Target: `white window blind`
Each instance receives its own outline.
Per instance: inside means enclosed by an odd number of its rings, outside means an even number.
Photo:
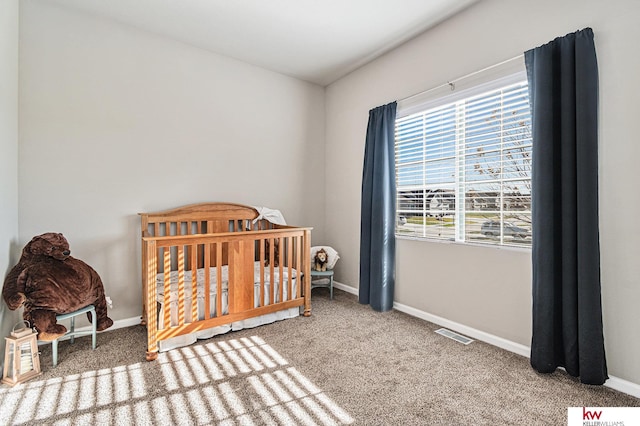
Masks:
[[[396,122],[396,164],[398,224],[396,234],[413,238],[440,239],[487,244],[499,244],[529,246],[531,242],[531,124],[527,82],[525,80],[448,103],[439,102],[438,106],[398,118]]]

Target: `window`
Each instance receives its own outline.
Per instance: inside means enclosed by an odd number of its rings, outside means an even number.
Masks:
[[[446,96],[430,102],[423,110],[406,115],[399,113],[396,122],[395,147],[396,153],[397,215],[396,235],[424,239],[436,239],[497,245],[531,246],[531,123],[527,81],[522,75],[509,78],[510,82],[487,90],[485,85],[455,96]]]

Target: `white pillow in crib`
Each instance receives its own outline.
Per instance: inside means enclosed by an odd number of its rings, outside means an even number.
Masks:
[[[339,258],[338,252],[330,246],[315,246],[310,248],[311,263],[313,267],[315,260],[315,255],[320,249],[324,249],[328,256],[327,261],[327,269],[333,269],[335,265]]]

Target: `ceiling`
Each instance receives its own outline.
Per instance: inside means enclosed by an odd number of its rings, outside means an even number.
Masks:
[[[204,49],[323,86],[332,82],[439,23],[479,0],[215,0],[41,0],[97,15],[161,35]]]

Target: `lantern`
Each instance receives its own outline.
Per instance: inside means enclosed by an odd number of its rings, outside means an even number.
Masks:
[[[17,324],[13,329],[10,336],[5,338],[6,342],[5,352],[4,369],[2,382],[12,386],[42,374],[40,369],[39,354],[37,346],[37,332],[28,326],[29,324],[25,321],[27,326],[17,330],[15,327],[22,324]]]

